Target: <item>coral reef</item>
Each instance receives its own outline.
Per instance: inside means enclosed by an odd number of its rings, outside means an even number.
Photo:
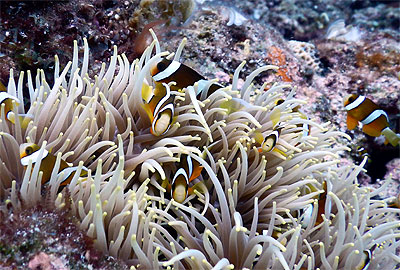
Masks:
[[[161,26],[166,25],[159,34],[166,34],[167,29],[173,29],[182,25],[189,17],[194,7],[191,0],[171,1],[147,1],[131,0],[121,1],[83,0],[77,4],[73,1],[0,1],[0,13],[2,29],[0,36],[0,65],[2,69],[0,75],[0,81],[7,81],[9,68],[3,70],[3,66],[15,67],[19,71],[39,68],[44,69],[48,78],[53,72],[53,57],[56,53],[62,62],[71,59],[72,53],[70,44],[74,40],[81,41],[82,37],[88,37],[88,42],[93,53],[90,60],[93,64],[93,71],[97,73],[101,66],[96,64],[111,56],[113,46],[118,45],[131,61],[138,56],[135,48],[140,46],[144,48],[150,44],[138,44],[144,40],[137,39],[146,25],[156,21],[160,22]]]
[[[117,262],[114,258],[103,255],[93,247],[93,240],[84,234],[77,226],[77,221],[71,214],[68,207],[59,209],[55,209],[53,203],[45,199],[35,207],[25,206],[23,211],[8,210],[10,211],[1,212],[0,227],[0,269],[14,269],[18,268],[31,269],[73,269],[93,267],[96,269],[102,268],[103,269],[129,269],[126,265],[121,262]]]
[[[150,123],[143,110],[142,90],[154,84],[148,70],[169,53],[162,51],[156,39],[140,58],[130,63],[124,54],[119,55],[116,47],[107,68],[105,63],[97,76],[89,77],[89,46],[84,38],[82,63],[78,57],[78,43],[74,43],[73,60],[61,69],[59,59],[55,59],[54,85],[50,87],[41,70],[33,84],[31,72],[27,72],[29,100],[27,109],[21,104],[12,108],[15,115],[26,112],[33,119],[25,129],[17,117],[14,125],[1,116],[1,186],[0,193],[5,203],[0,207],[3,215],[24,210],[26,205],[36,205],[43,200],[39,157],[33,166],[31,160],[25,169],[18,161],[19,145],[25,142],[33,142],[41,146],[39,156],[47,148],[57,157],[46,192],[47,200],[58,209],[69,209],[78,220],[78,227],[94,240],[94,245],[104,253],[123,260],[134,268],[145,269],[166,267],[199,269],[224,268],[271,268],[275,269],[316,268],[348,269],[364,263],[366,250],[374,249],[371,266],[390,270],[396,263],[397,257],[394,253],[400,242],[396,240],[398,233],[397,209],[387,207],[386,201],[372,199],[386,186],[376,190],[358,187],[356,178],[362,167],[351,164],[339,167],[339,153],[347,148],[337,143],[336,137],[350,137],[329,127],[329,123],[319,124],[308,119],[298,109],[304,102],[293,97],[295,93],[289,84],[274,84],[265,91],[267,83],[257,88],[252,81],[261,72],[279,70],[277,66],[263,66],[252,72],[239,88],[239,75],[245,63],[240,64],[233,77],[232,84],[198,100],[196,95],[198,84],[173,92],[176,119],[166,134],[159,137],[149,134]],[[187,154],[205,168],[198,181],[203,182],[202,188],[181,203],[175,202],[161,185],[162,180],[170,180],[182,154]],[[74,164],[80,171],[85,165],[89,170],[89,176],[81,178],[77,173],[65,190],[59,193],[58,189],[62,176],[57,174],[61,158]],[[266,136],[277,128],[280,134],[276,146],[269,152],[263,152],[255,139],[256,131]],[[11,71],[7,92],[23,101],[24,72],[20,74],[16,85]],[[179,61],[185,39],[175,53],[174,58]],[[325,193],[325,204],[318,204],[319,193]],[[225,110],[226,102],[232,106]]]

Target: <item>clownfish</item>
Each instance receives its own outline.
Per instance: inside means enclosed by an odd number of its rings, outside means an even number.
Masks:
[[[371,163],[372,162],[371,157],[367,150],[363,147],[362,146],[358,146],[356,147],[356,151],[357,155],[361,158],[362,161],[365,158],[367,158],[367,163]]]
[[[201,75],[193,69],[179,62],[174,60],[169,60],[164,58],[154,66],[150,71],[153,79],[157,83],[164,83],[175,82],[176,84],[170,87],[173,90],[179,90],[193,85],[197,82],[198,84],[197,93],[197,98],[200,98],[202,92],[206,91],[205,96],[208,96],[217,90],[224,87],[222,85],[217,83],[213,83],[206,89],[205,89],[209,82]]]
[[[200,175],[203,168],[200,163],[192,159],[189,155],[181,154],[179,168],[176,172],[172,180],[171,184],[165,182],[164,186],[167,185],[167,187],[171,192],[171,196],[176,202],[182,203],[186,199],[188,195],[192,195],[197,188],[198,190],[198,184],[191,187],[189,187],[190,182],[197,178]]]
[[[353,130],[357,125],[360,121],[363,125],[362,131],[370,136],[377,137],[381,135],[384,135],[386,139],[385,144],[388,142],[394,146],[398,145],[400,141],[400,135],[395,133],[389,127],[388,118],[387,113],[380,109],[378,105],[368,98],[354,94],[351,94],[345,98],[344,103],[345,108],[347,111],[347,126],[349,130]]]
[[[286,157],[287,155],[283,152],[275,147],[279,139],[281,127],[277,126],[279,127],[276,128],[271,132],[265,136],[260,132],[255,130],[254,135],[254,140],[261,146],[258,148],[258,152],[262,153],[263,152],[269,152],[274,151]]]
[[[160,136],[166,133],[169,129],[173,121],[174,113],[174,107],[173,103],[174,99],[170,92],[170,88],[167,84],[163,83],[164,87],[162,91],[158,91],[149,98],[146,98],[149,94],[144,92],[151,91],[150,87],[144,88],[142,90],[142,96],[147,103],[144,104],[143,107],[147,114],[151,122],[150,132],[155,136]]]
[[[323,192],[318,195],[316,199],[318,199],[318,208],[317,217],[315,223],[315,227],[323,222],[323,220],[322,214],[325,214],[325,207],[327,196],[328,189],[327,186],[327,181],[323,182]],[[302,223],[302,227],[305,228],[308,226],[311,220],[313,211],[314,211],[314,207],[313,203],[311,203],[301,211],[300,211],[299,215],[303,214],[302,215],[301,221]],[[311,192],[314,192],[318,190],[314,187],[315,186],[310,185],[307,186],[310,188]],[[329,210],[332,208],[331,203],[329,200],[328,208]],[[329,182],[330,186],[331,188],[331,182],[330,184]]]
[[[32,165],[34,165],[39,157],[41,160],[39,171],[43,171],[42,180],[42,185],[49,181],[52,173],[53,168],[56,162],[57,157],[45,149],[44,149],[41,158],[40,155],[40,147],[33,143],[25,143],[20,145],[20,154],[21,164],[25,167],[27,167],[29,163],[29,160],[32,160]],[[58,175],[64,173],[63,177],[61,180],[60,186],[65,186],[70,183],[74,176],[78,168],[78,167],[71,166],[65,161],[61,159],[59,169]],[[87,177],[87,168],[83,167],[81,172],[80,177]]]
[[[16,114],[12,111],[13,107],[13,100],[16,107],[17,106],[22,102],[16,97],[7,93],[7,89],[0,81],[0,105],[4,104],[4,107],[5,119],[13,124],[15,124],[16,118],[15,120]],[[18,115],[21,125],[21,126],[24,130],[28,125],[30,121],[33,117],[29,115],[25,114],[18,114]]]
[[[360,262],[354,269],[357,270],[366,270],[369,268],[372,257],[373,252],[377,246],[377,244],[374,244],[371,248],[363,251],[363,257]]]
[[[264,138],[261,133],[255,133],[255,141],[259,143],[261,147],[257,150],[261,153],[262,151],[269,152],[273,150],[277,143],[280,135],[278,130],[275,130],[266,136]]]
[[[16,97],[7,93],[7,90],[5,86],[0,82],[0,102],[1,106],[2,104],[6,105],[4,107],[5,119],[15,124],[15,118],[13,110],[12,112],[13,105],[13,101],[14,101],[16,106],[18,106],[20,104],[20,100]]]

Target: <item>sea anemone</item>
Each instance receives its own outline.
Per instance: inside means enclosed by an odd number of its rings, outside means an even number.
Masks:
[[[347,149],[336,141],[337,137],[351,138],[330,127],[330,123],[319,124],[306,116],[298,109],[306,102],[294,98],[295,92],[290,84],[275,84],[266,90],[266,84],[257,88],[252,80],[262,72],[272,72],[278,68],[271,65],[259,68],[248,76],[242,87],[238,89],[239,74],[245,63],[241,64],[234,73],[232,84],[209,94],[204,90],[197,99],[198,84],[170,93],[174,95],[175,120],[165,135],[155,136],[150,133],[150,121],[143,108],[142,89],[155,87],[149,69],[166,56],[179,61],[186,40],[184,39],[174,55],[162,51],[155,35],[155,39],[140,58],[130,63],[125,55],[118,55],[116,46],[107,69],[105,64],[94,78],[89,77],[89,47],[84,38],[83,61],[79,62],[77,41],[75,42],[73,60],[65,66],[60,75],[60,64],[56,56],[53,88],[49,86],[42,71],[38,71],[34,84],[29,70],[27,75],[29,97],[23,97],[24,72],[20,74],[17,87],[11,70],[7,92],[21,100],[28,100],[26,113],[31,121],[26,127],[17,116],[15,125],[6,120],[2,109],[0,127],[0,198],[5,201],[0,210],[8,214],[7,206],[15,211],[43,200],[43,194],[59,208],[69,207],[79,221],[79,227],[95,240],[96,247],[105,253],[124,260],[135,269],[158,269],[170,266],[179,269],[239,269],[353,269],[368,261],[367,251],[376,245],[370,264],[372,268],[392,269],[400,259],[394,252],[399,245],[399,224],[396,214],[399,210],[387,207],[384,201],[372,199],[381,191],[358,187],[357,176],[363,165],[340,165],[339,153]],[[187,154],[205,168],[195,183],[201,187],[181,203],[174,201],[162,185],[163,181],[170,181],[177,170],[181,154]],[[38,161],[24,168],[19,161],[19,144],[33,142],[57,156],[50,181],[42,187]],[[87,178],[76,175],[66,188],[59,192],[60,177],[57,173],[61,158],[82,169],[84,165],[90,170]],[[279,131],[279,138],[271,151],[264,151],[255,138],[257,133],[265,137],[273,131]],[[327,194],[324,209],[319,211],[318,196],[323,193]],[[12,110],[16,116],[26,112],[22,102]],[[323,222],[316,222],[320,215]]]

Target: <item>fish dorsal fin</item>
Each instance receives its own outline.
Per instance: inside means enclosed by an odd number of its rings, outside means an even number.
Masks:
[[[203,166],[198,165],[200,164],[195,164],[193,170],[191,177],[190,175],[189,182],[190,182],[195,179],[200,175],[203,168]]]
[[[353,130],[358,124],[358,120],[357,120],[349,115],[347,115],[347,121],[346,119],[347,127],[349,130]]]

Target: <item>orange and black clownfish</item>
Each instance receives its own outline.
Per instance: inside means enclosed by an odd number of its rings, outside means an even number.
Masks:
[[[197,184],[191,187],[189,187],[190,182],[197,178],[200,174],[203,168],[197,161],[192,159],[189,155],[181,154],[179,168],[176,172],[174,176],[171,184],[167,183],[167,188],[171,190],[171,196],[176,202],[182,203],[186,199],[188,195],[192,195],[197,188],[198,188]]]
[[[151,69],[151,73],[153,80],[157,83],[164,83],[175,82],[176,84],[170,87],[173,90],[177,90],[185,88],[194,85],[197,81],[198,85],[197,93],[197,98],[203,97],[207,97],[218,89],[223,88],[221,84],[216,83],[212,83],[207,89],[205,89],[209,82],[201,75],[196,71],[189,67],[179,62],[174,60],[169,60],[164,58],[155,66]],[[205,91],[204,95],[201,94]]]
[[[368,98],[354,94],[351,94],[345,98],[344,103],[345,108],[348,112],[347,117],[347,126],[349,130],[353,130],[357,125],[359,121],[363,124],[363,132],[370,136],[377,137],[381,135],[384,135],[386,139],[386,143],[388,142],[394,146],[398,145],[400,141],[400,135],[392,131],[389,127],[387,114],[382,110],[380,109],[378,105]]]
[[[162,91],[159,91],[155,94],[151,94],[151,97],[148,102],[143,105],[143,107],[147,114],[151,122],[150,132],[155,136],[159,136],[165,134],[169,129],[173,121],[174,113],[174,107],[173,103],[174,99],[170,92],[170,88],[167,84],[163,83],[164,87]],[[144,95],[144,91],[152,91],[148,86],[146,90],[142,90],[142,95]]]
[[[39,171],[43,171],[42,180],[42,185],[49,181],[52,173],[53,168],[56,162],[57,157],[55,156],[45,149],[44,149],[41,158],[40,155],[40,147],[33,143],[25,143],[20,145],[20,153],[21,163],[25,168],[29,165],[29,160],[32,160],[32,165],[34,165],[39,157],[41,160]],[[58,175],[63,174],[61,181],[60,186],[65,186],[70,183],[74,176],[78,168],[71,166],[65,161],[61,159],[59,169]],[[87,168],[83,167],[81,172],[80,177],[87,177]]]

